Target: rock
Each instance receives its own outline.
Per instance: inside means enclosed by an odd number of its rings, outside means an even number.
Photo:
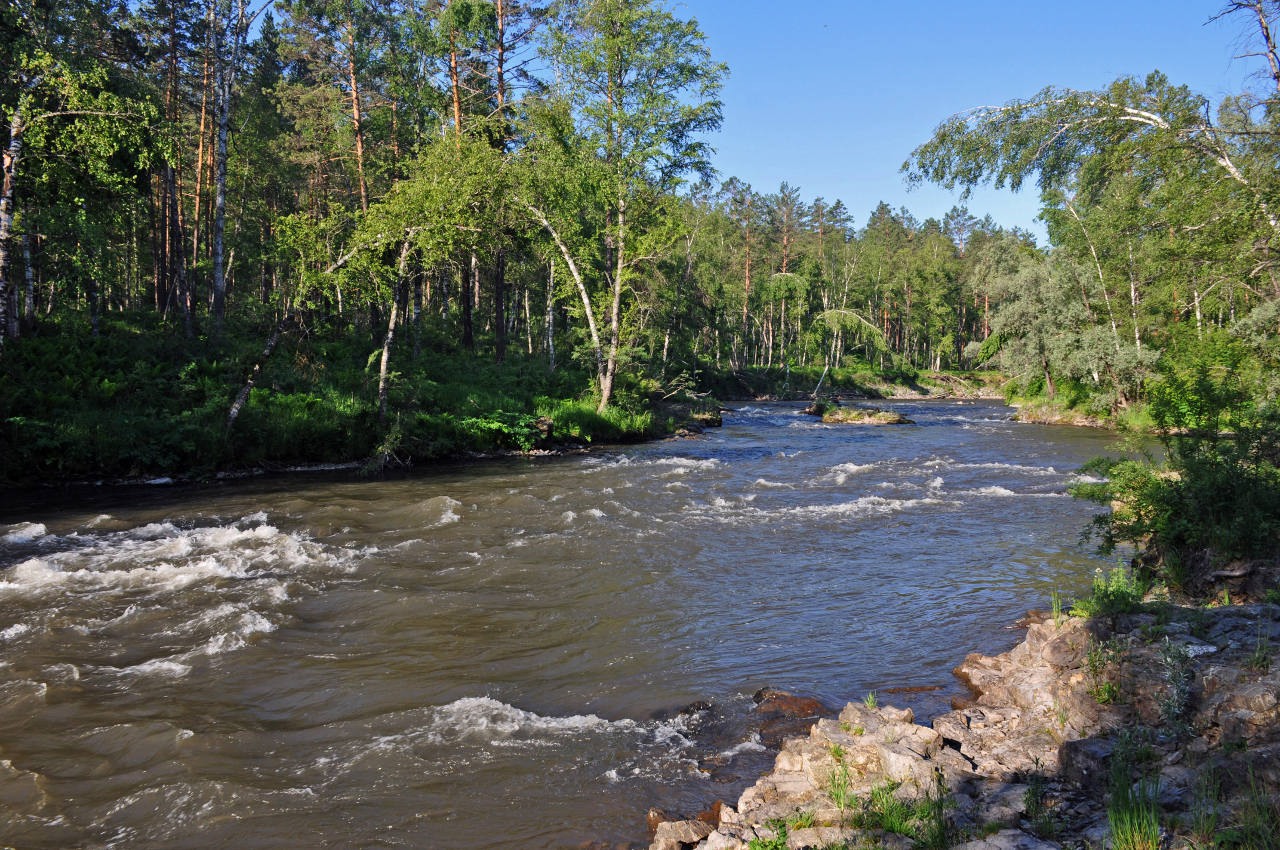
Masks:
[[[720,823],[721,811],[723,804],[721,800],[716,800],[709,809],[698,813],[695,817],[695,819],[712,825],[713,828]]]
[[[720,832],[713,832],[706,840],[702,850],[745,850],[749,846],[739,838],[733,837]]]
[[[1108,739],[1094,737],[1063,742],[1058,751],[1060,767],[1064,779],[1088,793],[1100,792],[1106,788],[1109,778],[1109,763],[1114,747],[1112,742]]]
[[[719,829],[700,846],[709,850],[740,850],[752,840],[777,838],[766,823],[804,810],[825,826],[792,831],[787,848],[821,847],[848,843],[855,831],[857,843],[907,848],[912,842],[901,836],[838,829],[830,825],[844,822],[828,791],[835,770],[846,770],[851,792],[863,797],[889,780],[899,783],[893,793],[906,801],[932,792],[939,782],[951,793],[950,820],[958,831],[969,836],[994,823],[1004,830],[959,846],[971,850],[1044,850],[1059,846],[1019,830],[1025,819],[1028,776],[1038,774],[1046,779],[1046,800],[1062,830],[1057,836],[1074,847],[1083,840],[1103,845],[1110,834],[1102,806],[1114,751],[1110,731],[1132,723],[1158,724],[1160,699],[1170,688],[1161,660],[1161,646],[1166,635],[1193,648],[1202,645],[1187,633],[1212,634],[1220,646],[1235,641],[1235,647],[1197,655],[1188,649],[1193,677],[1186,719],[1196,735],[1183,746],[1167,735],[1154,741],[1154,764],[1160,767],[1161,804],[1166,810],[1183,811],[1193,804],[1199,772],[1209,767],[1225,770],[1223,790],[1239,797],[1241,786],[1230,779],[1245,762],[1266,788],[1280,787],[1280,672],[1259,671],[1246,666],[1261,629],[1280,630],[1269,609],[1239,607],[1197,615],[1191,626],[1177,628],[1181,620],[1162,623],[1150,612],[1113,618],[1122,627],[1141,630],[1119,638],[1122,651],[1105,674],[1123,696],[1115,704],[1099,705],[1089,690],[1097,681],[1084,662],[1089,641],[1107,639],[1109,626],[1071,617],[1057,622],[1045,614],[1027,618],[1025,638],[1009,651],[995,656],[969,655],[955,672],[973,690],[972,702],[920,726],[909,709],[849,702],[834,719],[819,701],[767,688],[756,694],[758,718],[795,723],[804,734],[781,743],[773,770],[741,795],[736,808],[723,805],[717,814]],[[1245,756],[1223,748],[1234,741],[1248,743]]]
[[[1107,819],[1104,817],[1080,830],[1080,837],[1086,842],[1086,846],[1104,847],[1111,836],[1111,830],[1110,825]]]
[[[827,716],[833,713],[829,708],[816,699],[796,695],[786,691],[770,688],[762,688],[753,695],[753,700],[756,704],[756,712],[763,715],[778,715],[792,717],[812,717]]]
[[[691,846],[696,844],[709,836],[713,831],[712,827],[705,822],[696,820],[685,820],[683,821],[666,821],[658,825],[650,850],[684,850],[684,846]]]
[[[915,842],[911,839],[903,835],[876,830],[866,833],[866,844],[871,847],[882,848],[882,850],[914,850]]]
[[[952,850],[1058,850],[1059,845],[1054,843],[1042,840],[1019,830],[1013,829],[1005,829],[992,835],[955,846]]]
[[[806,734],[815,721],[822,717],[832,715],[832,710],[816,699],[797,695],[784,691],[771,688],[765,688],[756,692],[753,698],[757,704],[753,712],[758,720],[761,742],[767,749],[778,749],[785,739]]]
[[[674,819],[672,816],[663,810],[651,807],[646,815],[646,819],[648,830],[651,835],[655,833],[660,824]]]
[[[1072,631],[1056,635],[1043,646],[1040,653],[1042,659],[1051,666],[1060,669],[1078,666],[1082,663],[1089,643],[1080,635]]]
[[[861,835],[861,831],[849,828],[830,827],[813,827],[794,830],[787,835],[787,850],[815,850],[855,842]]]

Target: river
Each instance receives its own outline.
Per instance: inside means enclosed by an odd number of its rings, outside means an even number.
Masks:
[[[886,402],[918,423],[899,427],[827,426],[784,404],[746,406],[700,437],[559,457],[484,462],[383,481],[300,475],[211,486],[107,489],[6,503],[0,524],[0,843],[24,847],[327,847],[552,848],[645,841],[644,812],[652,805],[688,815],[718,796],[731,801],[769,762],[744,722],[754,690],[767,685],[818,696],[835,707],[875,689],[942,685],[926,694],[881,698],[929,717],[961,690],[949,672],[969,651],[1002,652],[1020,636],[1005,627],[1029,608],[1083,590],[1099,561],[1078,538],[1094,507],[1065,495],[1075,468],[1110,445],[1110,435],[1079,429],[1018,424],[998,402]],[[695,700],[712,703],[709,711],[677,713]]]

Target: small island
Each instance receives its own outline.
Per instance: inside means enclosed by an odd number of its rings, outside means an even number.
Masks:
[[[828,424],[885,425],[914,424],[914,421],[892,410],[846,406],[840,406],[837,401],[817,401],[803,410],[803,414],[820,416],[822,422]]]

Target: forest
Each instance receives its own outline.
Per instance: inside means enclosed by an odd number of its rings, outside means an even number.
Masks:
[[[676,424],[668,402],[862,385],[872,377],[911,382],[924,372],[1000,369],[1009,395],[1137,427],[1242,421],[1267,407],[1280,387],[1280,288],[1275,250],[1280,241],[1280,59],[1273,36],[1279,9],[1272,1],[1232,2],[1221,12],[1248,24],[1261,70],[1250,88],[1217,104],[1155,73],[1092,92],[1057,89],[949,118],[906,159],[905,179],[951,187],[1038,185],[1050,245],[957,206],[940,221],[881,204],[866,217],[788,183],[758,188],[713,168],[726,74],[695,20],[657,0],[448,0],[117,2],[110,0],[18,0],[0,8],[0,145],[5,150],[0,247],[0,482],[196,474],[234,468],[361,460],[372,468],[501,449],[527,450],[554,440],[627,440],[667,432]]]

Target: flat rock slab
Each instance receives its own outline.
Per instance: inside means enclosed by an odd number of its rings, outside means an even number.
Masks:
[[[1022,831],[1013,829],[1006,829],[987,837],[955,846],[952,850],[1059,850],[1060,845],[1052,842],[1042,840]]]

